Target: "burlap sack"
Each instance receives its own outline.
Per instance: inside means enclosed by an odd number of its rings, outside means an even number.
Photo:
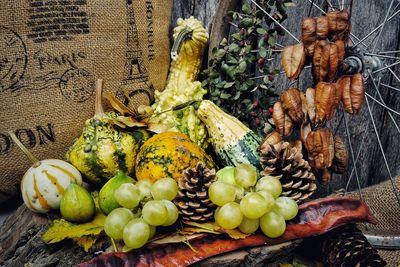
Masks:
[[[128,96],[127,101],[129,105],[148,104],[152,98],[154,89],[163,89],[169,66],[169,41],[168,34],[172,5],[172,0],[108,0],[97,1],[77,0],[0,0],[0,203],[17,192],[19,180],[30,164],[20,151],[12,142],[7,132],[12,130],[17,136],[39,159],[54,158],[63,158],[67,149],[79,135],[86,119],[92,116],[94,111],[94,83],[96,78],[102,78],[105,83],[105,90],[125,92]]]
[[[377,220],[377,225],[368,225],[369,230],[384,231],[391,235],[400,235],[400,206],[395,196],[392,185],[390,181],[387,181],[380,184],[362,189],[364,200]],[[400,250],[377,250],[381,256],[388,264],[387,266],[400,266]],[[348,195],[359,198],[358,191],[353,191]],[[397,188],[400,188],[400,177],[395,178]]]

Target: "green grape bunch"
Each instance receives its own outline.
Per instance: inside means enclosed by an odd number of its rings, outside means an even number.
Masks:
[[[277,177],[267,176],[258,179],[257,171],[254,166],[245,163],[234,167],[229,166],[222,169],[217,172],[217,180],[210,186],[208,191],[210,200],[218,207],[214,213],[215,222],[221,227],[225,229],[233,229],[237,228],[242,232],[246,234],[254,234],[259,228],[267,236],[271,238],[276,238],[284,234],[286,227],[286,222],[295,218],[298,212],[298,207],[296,202],[292,199],[288,197],[280,196],[282,192],[282,185]],[[238,186],[243,190],[237,190]]]

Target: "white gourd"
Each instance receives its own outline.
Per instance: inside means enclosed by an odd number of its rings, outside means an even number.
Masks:
[[[60,205],[61,199],[66,189],[71,183],[82,184],[82,178],[80,172],[72,165],[64,161],[57,159],[48,159],[40,161],[29,152],[13,133],[9,133],[14,141],[31,161],[33,164],[24,175],[21,182],[21,192],[25,205],[32,211],[40,213],[45,213],[52,209],[58,209]]]

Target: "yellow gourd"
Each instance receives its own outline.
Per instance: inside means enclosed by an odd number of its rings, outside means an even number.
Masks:
[[[146,141],[141,148],[138,154],[135,167],[136,171],[136,179],[139,180],[147,179],[153,181],[153,182],[162,178],[169,177],[177,180],[182,177],[182,173],[185,169],[190,167],[193,168],[200,161],[204,162],[209,168],[215,167],[211,158],[207,155],[203,149],[195,144],[184,134],[176,132],[165,132],[155,135]]]
[[[190,106],[181,110],[165,112],[175,106],[194,100],[202,100],[207,91],[201,87],[201,83],[196,80],[200,70],[203,56],[208,40],[208,33],[200,21],[192,17],[185,19],[178,19],[177,24],[173,32],[174,40],[174,44],[171,51],[171,63],[170,70],[165,90],[161,92],[155,91],[155,102],[152,107],[153,114],[149,122],[156,123],[161,123],[168,126],[166,131],[178,131],[188,135],[190,139],[198,145],[205,147],[207,146],[207,132],[205,126],[198,117],[194,108]]]
[[[60,203],[66,189],[71,183],[82,184],[82,178],[80,172],[72,165],[64,161],[57,159],[51,159],[39,160],[31,154],[12,132],[9,133],[13,140],[21,149],[33,164],[24,175],[21,181],[21,191],[24,202],[27,207],[34,212],[43,213],[47,212],[52,209],[57,209],[60,207]]]

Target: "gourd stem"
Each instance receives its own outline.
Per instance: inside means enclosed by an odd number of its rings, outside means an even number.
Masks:
[[[95,117],[97,117],[102,114],[104,113],[103,107],[102,104],[102,93],[103,81],[102,79],[98,79],[96,82],[95,93]]]
[[[12,139],[17,145],[24,153],[32,163],[34,167],[36,167],[40,165],[40,161],[26,148],[16,136],[13,132],[10,131],[9,134]]]
[[[177,36],[175,39],[174,43],[171,50],[171,59],[174,61],[176,61],[182,45],[185,40],[192,37],[193,29],[189,28],[190,27],[185,27]]]

